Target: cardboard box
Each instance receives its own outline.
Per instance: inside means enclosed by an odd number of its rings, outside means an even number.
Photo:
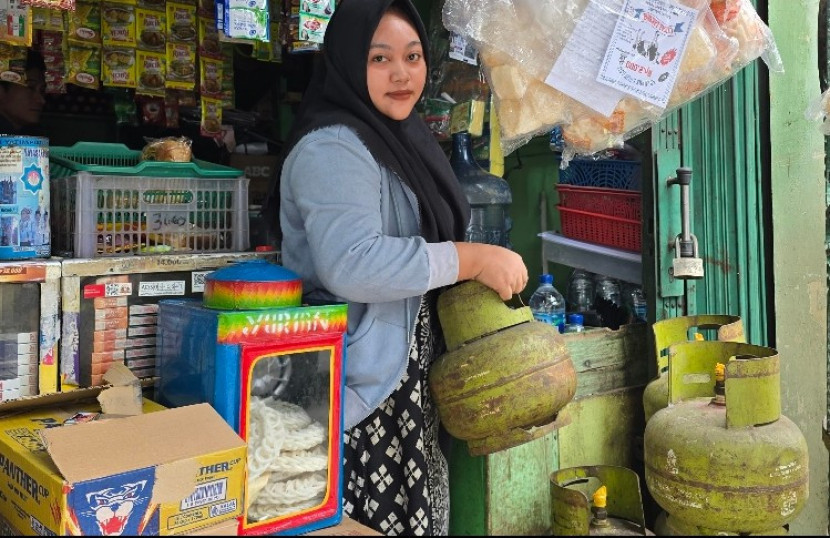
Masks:
[[[238,536],[239,534],[240,520],[234,519],[225,522],[195,530],[184,534],[188,536]]]
[[[275,167],[279,161],[277,155],[251,155],[234,153],[230,155],[229,165],[234,168],[240,169],[244,171],[246,177],[250,179],[248,192],[249,198],[249,205],[262,205],[273,177]]]
[[[228,521],[237,524],[242,512],[246,454],[246,444],[208,404],[168,409],[146,399],[142,403],[140,384],[122,364],[108,371],[108,379],[117,379],[113,385],[52,394],[0,404],[0,516],[8,521],[8,525],[25,535],[100,535],[109,534],[136,535],[181,534]],[[65,425],[75,417],[85,418],[97,414],[98,420]]]

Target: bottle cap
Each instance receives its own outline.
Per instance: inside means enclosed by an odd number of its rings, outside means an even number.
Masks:
[[[550,274],[544,274],[540,275],[539,280],[540,284],[553,284],[553,276]]]
[[[577,324],[582,325],[584,320],[584,316],[581,314],[568,314],[567,319],[569,324]]]

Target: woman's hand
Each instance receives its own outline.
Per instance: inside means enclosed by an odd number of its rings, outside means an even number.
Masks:
[[[508,249],[494,245],[479,243],[454,242],[459,258],[459,268],[458,281],[469,280],[476,280],[497,292],[503,301],[509,300],[514,294],[518,294],[526,287],[528,280],[528,271],[520,255]]]

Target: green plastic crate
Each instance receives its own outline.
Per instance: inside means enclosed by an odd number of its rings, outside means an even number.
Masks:
[[[141,151],[133,150],[122,144],[113,143],[79,142],[70,147],[50,146],[50,177],[55,178],[67,177],[80,172],[87,172],[94,175],[137,176],[167,178],[180,177],[235,178],[245,175],[242,170],[194,159],[190,162],[141,161]]]

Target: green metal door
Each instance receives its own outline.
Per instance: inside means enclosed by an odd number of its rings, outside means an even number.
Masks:
[[[740,315],[744,320],[748,341],[764,346],[770,339],[767,293],[771,291],[766,259],[769,238],[765,236],[767,179],[762,172],[761,159],[762,152],[757,67],[752,64],[718,87],[671,115],[652,130],[654,173],[651,192],[646,198],[652,205],[654,222],[646,229],[654,252],[643,253],[653,259],[644,261],[646,278],[653,279],[656,296],[656,319],[703,313]],[[703,259],[705,275],[701,280],[676,280],[669,273],[674,256],[673,241],[681,231],[680,189],[667,183],[681,165],[694,170],[690,193],[691,230],[698,240],[699,256]]]

